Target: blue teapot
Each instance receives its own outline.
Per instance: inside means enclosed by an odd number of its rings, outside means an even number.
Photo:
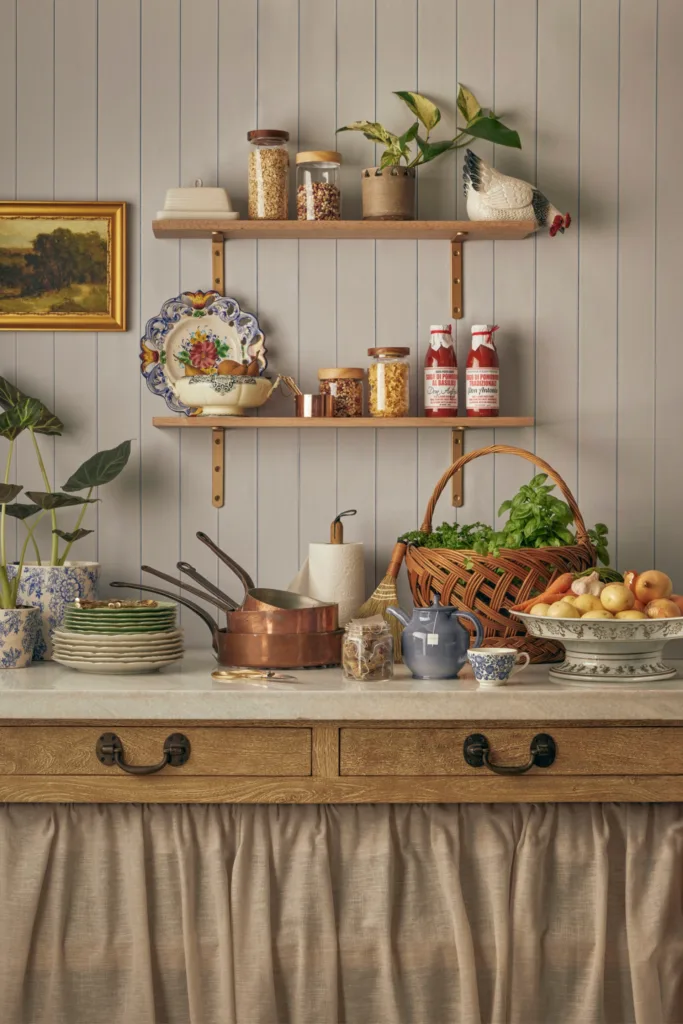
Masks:
[[[456,678],[466,660],[469,643],[469,633],[458,621],[460,617],[473,623],[476,631],[474,647],[480,647],[483,640],[483,628],[478,618],[470,612],[464,612],[449,606],[441,606],[436,595],[430,608],[414,607],[411,618],[400,608],[391,607],[386,610],[405,626],[401,642],[403,659],[414,677],[420,679],[443,679]]]

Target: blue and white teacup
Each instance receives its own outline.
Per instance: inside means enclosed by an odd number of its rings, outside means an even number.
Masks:
[[[468,658],[472,666],[475,677],[480,686],[486,687],[503,686],[515,674],[528,665],[530,660],[528,653],[518,651],[512,648],[489,648],[484,647],[477,649],[468,650]]]

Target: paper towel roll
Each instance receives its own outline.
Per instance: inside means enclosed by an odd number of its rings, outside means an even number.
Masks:
[[[342,627],[355,615],[365,599],[364,556],[362,543],[331,544],[327,543],[310,543],[309,548],[309,558],[289,588],[299,593],[305,593],[319,601],[339,604],[339,622]]]

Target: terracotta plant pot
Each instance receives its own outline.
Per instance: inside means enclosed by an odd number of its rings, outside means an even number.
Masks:
[[[377,167],[367,168],[362,171],[362,195],[363,219],[388,220],[413,220],[415,216],[415,169],[398,166],[390,166],[381,169]]]
[[[34,649],[38,641],[40,633],[40,615],[38,609],[33,607],[20,607],[13,609],[0,609],[0,669],[17,668],[24,668],[30,665],[33,659]]]
[[[51,632],[62,624],[66,605],[78,598],[92,599],[97,597],[97,586],[100,569],[99,563],[91,562],[68,562],[63,566],[38,566],[33,563],[25,563],[17,599],[25,606],[32,606],[39,609],[41,629],[35,646],[34,661],[52,660],[52,649]],[[16,575],[17,565],[7,565],[8,576],[12,578]]]

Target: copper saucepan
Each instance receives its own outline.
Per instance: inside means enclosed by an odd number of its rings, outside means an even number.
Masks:
[[[334,604],[316,608],[264,611],[236,610],[228,614],[228,628],[234,634],[293,634],[333,632],[338,629],[338,606]]]
[[[257,668],[300,668],[338,665],[341,661],[341,644],[343,630],[313,632],[269,633],[231,633],[221,628],[205,609],[186,598],[165,590],[136,583],[113,581],[110,586],[149,592],[176,602],[193,611],[205,622],[212,635],[212,645],[221,666],[239,666]]]

